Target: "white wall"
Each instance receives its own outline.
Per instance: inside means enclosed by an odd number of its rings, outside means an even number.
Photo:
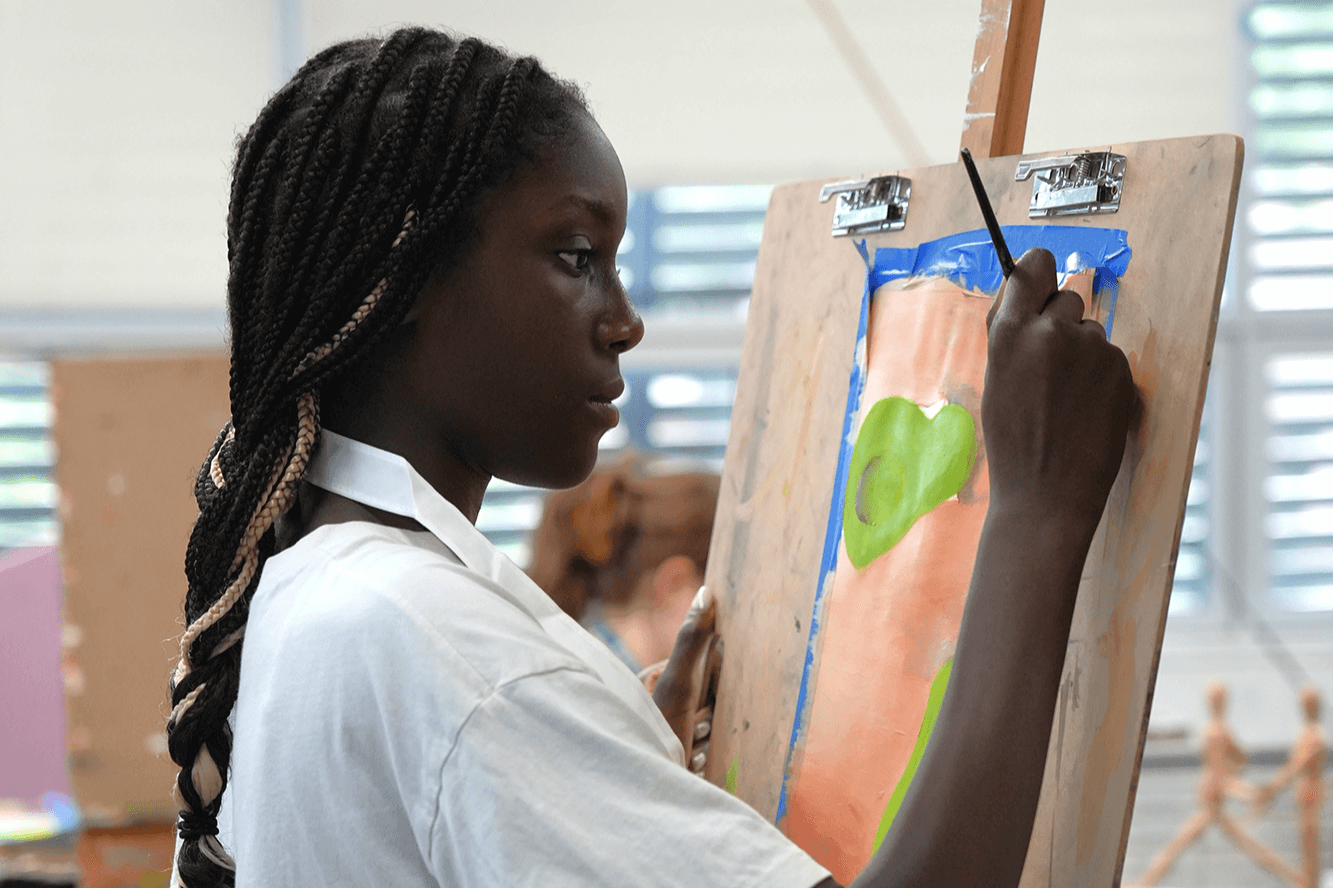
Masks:
[[[906,162],[804,0],[572,0],[566,3],[483,0],[233,0],[205,3],[170,0],[4,0],[0,5],[0,133],[0,310],[69,308],[222,308],[226,183],[234,140],[277,84],[277,9],[284,5],[304,17],[306,49],[409,21],[452,27],[539,56],[556,72],[585,85],[600,121],[616,143],[633,186],[678,182],[775,182],[897,168]],[[1030,151],[1234,129],[1231,42],[1236,31],[1233,0],[1047,0],[1028,137]],[[980,0],[835,0],[934,163],[953,160],[963,114]]]
[[[0,55],[0,306],[142,306],[221,305],[225,268],[224,222],[231,147],[238,126],[254,115],[273,79],[270,58],[270,9],[267,0],[232,0],[226,3],[182,3],[171,0],[96,3],[91,0],[5,0],[0,5],[0,27],[5,49]]]
[[[618,147],[631,180],[642,185],[687,181],[773,182],[895,168],[906,162],[805,0],[672,0],[652,3],[609,0],[571,4],[524,4],[466,0],[445,5],[429,0],[310,0],[308,37],[314,46],[407,20],[445,26],[505,43],[516,52],[536,54],[562,75],[586,85],[596,113]],[[1229,0],[1121,0],[1113,3],[1047,0],[1028,137],[1029,150],[1175,136],[1232,129],[1231,50],[1236,18]],[[956,159],[980,7],[980,0],[836,0],[836,5],[859,40],[934,164]]]

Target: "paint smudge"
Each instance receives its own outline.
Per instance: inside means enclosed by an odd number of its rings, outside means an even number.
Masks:
[[[737,795],[738,789],[739,759],[734,759],[726,773],[724,786],[725,790],[733,795]]]
[[[970,477],[976,454],[976,429],[971,413],[957,404],[944,404],[933,418],[928,418],[919,406],[906,398],[895,396],[875,402],[862,424],[851,459],[844,508],[844,539],[851,562],[860,570],[893,547],[920,517],[957,494]]]
[[[886,806],[875,834],[872,853],[877,852],[893,822],[917,770],[933,731],[947,687],[953,660],[951,656],[940,668],[932,682],[926,708],[919,731],[917,741],[905,770],[898,782]]]

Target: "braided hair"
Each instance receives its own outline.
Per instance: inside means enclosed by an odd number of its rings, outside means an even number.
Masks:
[[[300,480],[320,437],[319,396],[405,319],[423,285],[456,265],[474,242],[486,195],[540,158],[588,112],[578,88],[552,77],[532,58],[515,58],[478,40],[407,28],[386,37],[338,43],[313,57],[267,104],[238,146],[228,218],[231,421],[220,431],[199,472],[195,490],[199,511],[186,553],[187,596],[180,659],[171,682],[168,747],[181,769],[172,794],[179,808],[177,875],[190,888],[234,885],[236,865],[217,838],[217,818],[226,785],[232,742],[228,719],[236,698],[248,608],[266,559],[275,549],[274,524],[295,502]]]

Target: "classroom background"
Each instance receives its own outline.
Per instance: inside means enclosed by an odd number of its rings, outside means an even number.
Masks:
[[[630,446],[721,469],[742,346],[747,299],[768,196],[773,184],[952,162],[956,155],[977,27],[978,0],[587,0],[562,4],[487,0],[236,0],[218,4],[166,0],[2,0],[0,9],[0,374],[0,559],[61,541],[60,461],[50,431],[56,412],[50,361],[73,357],[123,357],[225,349],[225,212],[233,143],[273,90],[312,52],[335,40],[415,21],[475,34],[533,56],[584,87],[597,118],[619,151],[631,188],[629,226],[618,262],[648,328],[642,345],[626,355],[622,424],[602,441],[607,458]],[[1047,0],[1024,150],[1031,152],[1220,132],[1244,136],[1247,163],[1125,870],[1135,876],[1192,812],[1207,683],[1220,678],[1230,690],[1229,723],[1252,757],[1247,776],[1260,780],[1281,765],[1301,725],[1296,692],[1307,683],[1333,693],[1333,2],[1221,0]],[[36,685],[19,653],[16,594],[0,576],[0,800],[28,755],[50,758],[52,737],[39,752],[26,716]],[[1166,885],[1218,887],[1276,884],[1221,837],[1209,834],[1172,872]],[[541,494],[496,481],[477,524],[522,565]],[[1254,829],[1289,861],[1298,857],[1292,803],[1286,798]],[[23,651],[80,644],[69,630],[25,639]],[[1321,831],[1325,860],[1333,853],[1333,819]]]

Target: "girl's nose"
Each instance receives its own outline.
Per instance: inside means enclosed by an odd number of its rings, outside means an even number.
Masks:
[[[618,354],[633,348],[642,340],[644,333],[644,325],[641,317],[630,301],[624,290],[620,288],[619,301],[620,307],[604,321],[601,338],[605,347]]]

